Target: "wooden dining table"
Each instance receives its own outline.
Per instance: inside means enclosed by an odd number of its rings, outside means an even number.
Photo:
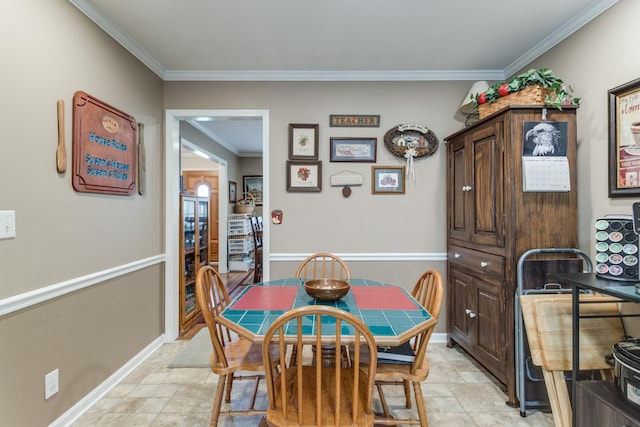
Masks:
[[[350,313],[363,321],[369,328],[379,346],[389,346],[398,345],[408,340],[424,327],[426,322],[435,323],[436,319],[409,294],[403,287],[374,280],[353,278],[349,280],[350,284],[349,292],[337,301],[319,301],[308,295],[304,288],[304,279],[294,278],[284,278],[247,286],[218,317],[219,322],[241,336],[255,342],[262,342],[269,326],[282,314],[297,307],[320,304],[334,306]],[[315,337],[315,329],[312,318],[303,324],[303,334],[310,339]],[[353,342],[354,338],[352,331],[347,328],[342,332],[342,340],[346,343]],[[298,333],[293,326],[284,333],[293,337]],[[328,341],[332,338],[326,337]]]

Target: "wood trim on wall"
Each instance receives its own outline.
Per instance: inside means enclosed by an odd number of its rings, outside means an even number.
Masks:
[[[161,254],[105,270],[79,277],[24,293],[0,300],[0,317],[29,307],[91,286],[98,285],[108,280],[128,274],[161,263],[165,262],[165,255]]]

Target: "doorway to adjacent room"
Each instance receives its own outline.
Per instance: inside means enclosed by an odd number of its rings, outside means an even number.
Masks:
[[[179,202],[180,186],[179,182],[180,168],[180,121],[204,117],[214,118],[241,119],[249,117],[260,118],[262,125],[263,154],[262,159],[263,183],[263,212],[269,212],[269,110],[165,110],[165,297],[165,342],[173,342],[178,336],[179,331],[178,310],[178,282],[179,268],[178,264]],[[219,200],[228,200],[228,177],[225,171],[219,175]],[[269,259],[269,227],[266,221],[263,233],[263,256],[265,260]],[[227,237],[226,226],[218,226],[219,241],[226,241]],[[219,222],[226,225],[226,209],[220,209]],[[268,260],[263,266],[263,276],[266,280],[269,276],[269,265]],[[227,255],[225,245],[219,245],[220,260]]]

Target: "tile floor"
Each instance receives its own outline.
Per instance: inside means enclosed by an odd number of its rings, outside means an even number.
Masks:
[[[178,341],[162,347],[74,423],[73,427],[96,426],[177,426],[192,427],[208,425],[217,377],[206,368],[168,368],[167,366],[186,345],[188,341]],[[518,427],[523,426],[554,427],[552,414],[528,409],[526,418],[520,417],[518,408],[510,408],[505,404],[506,396],[500,384],[458,348],[448,349],[444,344],[430,343],[427,355],[431,364],[430,374],[423,387],[430,427],[488,427],[501,426]],[[219,426],[258,426],[261,417],[220,417]],[[401,387],[392,386],[385,394],[391,407],[404,408],[404,395]],[[243,386],[250,387],[251,382],[236,382],[233,389],[236,396],[241,395]],[[266,396],[263,392],[256,406],[266,405]]]

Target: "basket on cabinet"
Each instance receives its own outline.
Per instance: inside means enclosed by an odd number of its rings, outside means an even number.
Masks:
[[[478,105],[479,118],[482,119],[505,107],[512,105],[545,105],[545,99],[550,93],[550,88],[544,88],[539,85],[533,85],[499,98],[492,102]]]
[[[249,192],[243,194],[243,198],[239,200],[236,204],[235,209],[235,213],[244,214],[250,214],[254,212],[255,206],[255,197]]]

